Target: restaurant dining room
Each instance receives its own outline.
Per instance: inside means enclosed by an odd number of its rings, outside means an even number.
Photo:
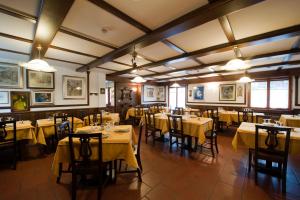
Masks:
[[[0,200],[90,200],[94,199],[115,200],[279,200],[300,200],[300,0],[62,0],[0,0]]]

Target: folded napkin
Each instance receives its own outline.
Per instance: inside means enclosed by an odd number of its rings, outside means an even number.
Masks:
[[[127,127],[117,127],[112,131],[122,133],[129,132],[129,128]]]

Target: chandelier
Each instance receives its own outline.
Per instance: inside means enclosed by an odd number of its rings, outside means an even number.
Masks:
[[[25,67],[28,69],[37,71],[50,72],[55,72],[56,70],[55,68],[51,66],[45,61],[41,59],[40,58],[40,52],[42,48],[40,45],[37,47],[38,51],[38,58],[36,59],[34,59],[30,61],[29,62],[24,64],[24,68]]]
[[[135,50],[135,46],[132,54],[132,59],[131,59],[133,70],[132,72],[134,73],[138,72],[139,68],[138,70],[138,67],[136,63],[136,60],[137,54]],[[138,75],[139,76],[137,76],[133,79],[130,81],[136,83],[142,83],[147,81],[142,77]]]

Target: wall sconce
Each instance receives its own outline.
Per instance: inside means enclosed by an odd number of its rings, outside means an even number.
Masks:
[[[98,96],[98,93],[96,93],[90,92],[90,96]]]

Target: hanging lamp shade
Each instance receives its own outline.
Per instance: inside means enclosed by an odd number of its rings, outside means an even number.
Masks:
[[[135,78],[131,80],[131,82],[140,83],[146,82],[146,80],[140,76],[136,76]]]
[[[248,76],[244,76],[240,78],[238,82],[243,83],[247,83],[255,81],[255,80],[248,77]]]
[[[239,59],[235,58],[237,59],[233,59],[228,62],[227,63],[224,67],[225,70],[237,70],[246,68],[245,63],[243,60]]]
[[[179,84],[175,82],[176,83],[174,83],[169,87],[174,87],[177,88],[181,86]]]

